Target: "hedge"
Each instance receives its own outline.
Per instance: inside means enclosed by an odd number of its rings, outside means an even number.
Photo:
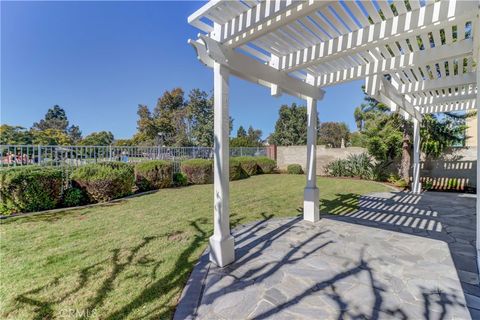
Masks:
[[[57,168],[45,167],[32,167],[23,167],[4,170],[0,170],[0,213],[7,215],[8,214],[20,212],[28,212],[52,209],[56,207],[61,202],[62,192],[62,170]]]
[[[289,166],[288,164],[287,170],[288,174],[302,174],[304,173],[302,168],[301,165],[297,164],[290,164]]]
[[[191,160],[186,160],[181,163],[181,171],[187,178],[188,183],[193,184],[206,184],[213,183],[213,161],[205,159],[189,159]]]
[[[104,202],[127,195],[132,193],[135,180],[134,179],[134,169],[132,165],[120,162],[107,162],[105,163],[100,163],[90,164],[76,168],[72,173],[71,177],[73,185],[83,190],[91,202]]]
[[[166,188],[172,185],[172,175],[173,167],[172,163],[168,161],[158,160],[154,160],[137,163],[135,166],[135,179],[136,185],[140,191],[154,190],[155,189]]]
[[[231,181],[238,180],[246,178],[250,177],[249,176],[243,169],[241,165],[241,162],[236,158],[230,158],[229,175],[229,180]]]
[[[258,167],[258,172],[261,173],[268,174],[273,173],[276,167],[276,161],[271,159],[267,157],[256,157],[255,160]]]
[[[258,167],[257,162],[255,157],[235,157],[236,160],[239,161],[242,168],[245,172],[247,174],[250,176],[255,175],[258,173]]]

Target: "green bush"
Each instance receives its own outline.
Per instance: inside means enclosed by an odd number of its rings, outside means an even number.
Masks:
[[[258,169],[257,162],[255,157],[250,157],[244,156],[246,157],[235,157],[236,160],[239,161],[241,167],[245,173],[249,176],[255,175],[258,173]]]
[[[433,182],[431,180],[427,180],[428,181],[424,181],[422,184],[423,189],[425,190],[429,190],[433,189]]]
[[[213,161],[205,159],[189,159],[191,160],[186,160],[181,163],[181,172],[186,175],[188,183],[195,184],[206,184],[213,183]]]
[[[63,196],[63,206],[66,207],[74,207],[86,204],[88,202],[87,198],[85,194],[81,189],[73,187],[72,187],[65,190]]]
[[[185,174],[181,173],[174,173],[173,176],[173,185],[177,187],[184,186],[185,186],[188,184],[188,180]]]
[[[131,193],[135,182],[134,169],[132,165],[126,163],[116,162],[106,162],[104,163],[100,163],[90,164],[76,168],[72,173],[71,178],[74,186],[81,188],[86,194],[90,202],[104,202],[127,195]]]
[[[378,171],[371,157],[367,153],[363,153],[358,155],[352,154],[348,155],[347,159],[339,159],[332,162],[327,165],[326,171],[329,175],[339,177],[355,177],[363,179],[372,180],[379,175]]]
[[[137,187],[140,191],[144,191],[170,187],[172,183],[172,176],[173,166],[171,162],[160,160],[153,160],[137,163],[135,166],[135,179]]]
[[[0,170],[0,213],[5,214],[9,214],[19,212],[31,212],[52,209],[56,207],[61,202],[62,186],[62,171],[58,168],[30,166],[32,167],[24,167]]]
[[[302,174],[304,173],[302,168],[301,165],[297,164],[289,164],[287,168],[287,173],[290,174]]]
[[[255,160],[258,167],[258,172],[261,173],[268,174],[273,173],[276,167],[276,161],[267,157],[256,157]]]
[[[230,181],[238,180],[246,178],[250,177],[249,176],[243,169],[241,165],[241,162],[237,159],[239,158],[230,158],[230,168],[229,175]]]

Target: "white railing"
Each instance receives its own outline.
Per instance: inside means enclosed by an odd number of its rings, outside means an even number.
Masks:
[[[174,162],[174,171],[179,172],[179,165],[182,160],[197,158],[209,159],[213,159],[213,148],[207,147],[172,147],[150,146],[65,146],[23,145],[0,145],[0,167],[4,168],[31,165],[54,166],[78,166],[90,163],[110,161],[135,162],[158,159],[167,160]],[[231,156],[266,156],[267,152],[265,147],[241,147],[239,148],[230,148],[230,152]]]

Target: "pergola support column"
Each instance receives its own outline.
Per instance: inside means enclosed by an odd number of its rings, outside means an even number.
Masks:
[[[210,238],[210,260],[221,268],[235,261],[234,240],[230,233],[229,218],[229,114],[228,100],[229,80],[229,70],[220,64],[215,62],[213,67],[214,77],[214,234]]]
[[[308,121],[307,135],[307,163],[306,168],[307,178],[306,187],[304,191],[304,203],[303,207],[304,211],[304,220],[312,222],[316,222],[320,219],[319,206],[319,190],[316,184],[316,155],[317,133],[317,100],[311,98],[307,98],[307,112],[308,116],[307,123]]]
[[[480,147],[479,143],[480,139],[480,113],[479,115],[480,107],[480,67],[477,66],[476,74],[477,88],[476,98],[477,116],[477,151],[476,174],[476,230],[476,238],[477,260],[477,265],[478,271],[480,274]],[[480,63],[480,35],[476,34],[476,45],[479,50],[476,55],[477,63]]]
[[[413,121],[414,126],[413,149],[413,179],[411,189],[414,194],[418,194],[421,192],[420,173],[420,152],[421,154],[420,147],[420,121],[414,118]]]

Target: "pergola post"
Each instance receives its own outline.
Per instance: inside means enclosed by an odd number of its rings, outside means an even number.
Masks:
[[[229,78],[229,70],[220,64],[215,62],[213,67],[214,77],[214,234],[210,238],[210,260],[221,268],[231,263],[235,260],[234,245],[234,240],[230,233],[229,218],[229,117],[228,100]]]
[[[307,98],[307,121],[308,125],[307,132],[307,163],[306,168],[307,180],[304,192],[304,203],[303,207],[304,211],[304,220],[312,222],[318,221],[320,217],[319,210],[319,190],[316,185],[316,155],[317,133],[317,100],[311,98]]]
[[[421,192],[420,173],[420,121],[414,117],[413,122],[414,126],[413,149],[413,179],[411,189],[414,194],[418,194]]]
[[[480,108],[480,67],[477,65],[476,73],[476,77],[477,89],[476,97],[477,123],[477,151],[476,174],[476,237],[477,259],[477,267],[480,274],[480,148],[479,144],[480,138],[480,114],[479,116]],[[476,57],[477,64],[480,63],[480,35],[476,33],[475,43],[478,49]],[[476,25],[478,26],[478,22]]]

